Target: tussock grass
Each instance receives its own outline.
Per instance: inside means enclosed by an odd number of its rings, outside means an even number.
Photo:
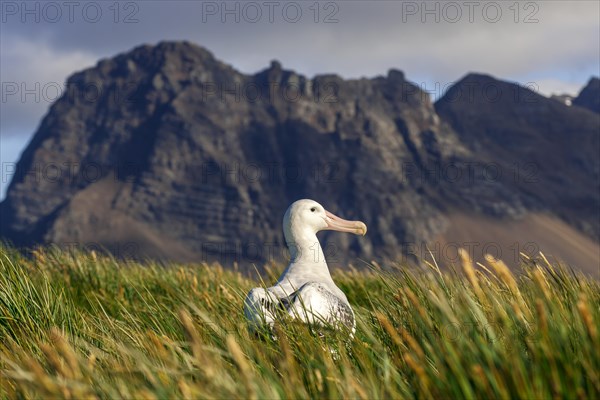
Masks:
[[[68,253],[53,249],[39,250],[27,259],[9,247],[0,247],[0,397],[5,398],[307,398],[507,398],[600,398],[600,288],[597,282],[547,262],[544,258],[525,261],[522,274],[514,276],[502,262],[488,257],[486,265],[476,265],[462,252],[462,264],[454,271],[439,271],[435,266],[419,271],[397,267],[391,272],[336,271],[334,279],[346,293],[357,315],[357,336],[349,343],[333,334],[324,340],[305,326],[291,323],[278,325],[276,342],[268,337],[260,340],[248,334],[241,309],[245,293],[259,283],[221,266],[195,265],[140,265],[90,253]]]

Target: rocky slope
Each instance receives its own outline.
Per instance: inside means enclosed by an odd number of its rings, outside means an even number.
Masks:
[[[142,46],[73,75],[68,82],[69,92],[52,106],[18,164],[5,201],[0,204],[1,235],[19,245],[42,243],[107,248],[118,255],[186,260],[215,260],[228,264],[237,259],[245,265],[286,257],[281,230],[282,213],[293,200],[311,197],[345,218],[361,218],[370,228],[366,238],[324,233],[325,253],[332,264],[397,256],[411,247],[443,237],[455,212],[467,212],[501,221],[519,219],[533,212],[544,212],[568,224],[598,243],[598,158],[591,155],[598,146],[598,114],[525,93],[532,102],[490,101],[475,92],[472,99],[451,98],[455,91],[477,82],[498,85],[506,92],[517,86],[480,75],[468,75],[435,105],[397,69],[374,79],[344,80],[332,74],[308,79],[275,63],[255,75],[245,75],[215,59],[209,51],[186,42],[167,42],[154,46]],[[514,162],[519,174],[537,178],[534,183],[510,178]]]
[[[569,107],[514,84],[500,81],[486,75],[470,74],[455,85],[435,105],[436,111],[442,119],[448,122],[466,146],[490,165],[489,175],[504,185],[514,197],[512,204],[520,204],[529,211],[539,211],[551,213],[558,216],[596,240],[600,237],[599,214],[600,171],[598,157],[600,146],[600,116],[580,107]]]
[[[600,113],[600,78],[596,77],[592,77],[585,87],[581,91],[577,97],[573,100],[573,104],[582,107],[586,108],[597,113]]]

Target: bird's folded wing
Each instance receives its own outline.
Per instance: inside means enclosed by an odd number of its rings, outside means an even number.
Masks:
[[[278,315],[288,314],[293,318],[298,318],[304,322],[335,326],[341,324],[354,331],[355,323],[354,314],[349,304],[335,295],[322,284],[313,282],[302,285],[299,289],[288,294],[278,287],[252,289],[246,298],[244,311],[248,320],[257,325],[272,325]]]
[[[353,330],[355,325],[354,314],[349,304],[334,294],[323,284],[310,282],[304,285],[295,293],[293,301],[288,309],[288,313],[294,317],[298,317],[305,322],[317,323],[329,325],[333,326],[341,324]]]
[[[253,288],[248,294],[244,303],[244,312],[246,317],[252,324],[256,326],[265,324],[270,325],[274,322],[278,314],[287,314],[289,307],[293,304],[297,294],[297,291],[287,295],[283,295],[283,292],[279,290],[272,290],[273,288],[263,289],[265,288]]]

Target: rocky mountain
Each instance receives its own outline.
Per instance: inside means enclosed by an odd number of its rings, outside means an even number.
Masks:
[[[490,175],[497,171],[497,181],[505,185],[509,193],[515,197],[511,204],[519,204],[528,211],[541,211],[555,214],[596,240],[600,237],[598,220],[599,216],[600,171],[598,157],[600,146],[600,118],[587,110],[576,107],[569,107],[515,84],[499,81],[487,75],[470,74],[455,85],[436,103],[435,108],[440,118],[448,122],[465,146],[495,167]]]
[[[585,87],[581,91],[577,97],[573,100],[573,104],[582,107],[586,108],[597,113],[600,113],[600,78],[596,77],[592,77]]]
[[[190,261],[240,262],[245,267],[287,257],[280,225],[286,206],[298,198],[311,197],[345,218],[360,218],[370,227],[367,237],[325,233],[321,236],[329,263],[343,265],[350,261],[427,255],[431,245],[442,259],[444,249],[468,238],[458,227],[478,226],[478,240],[494,241],[511,233],[498,227],[522,223],[548,239],[547,226],[552,226],[558,236],[580,237],[586,251],[576,252],[566,246],[555,248],[557,255],[592,272],[599,235],[599,115],[581,108],[569,107],[515,85],[481,75],[467,75],[434,105],[427,94],[407,80],[402,72],[390,69],[388,76],[347,81],[335,75],[320,75],[310,79],[272,62],[269,68],[253,75],[243,74],[216,59],[209,51],[187,42],[166,42],[153,46],[142,46],[69,77],[68,90],[51,108],[19,162],[5,200],[0,205],[1,235],[16,244],[55,243],[64,246],[103,247],[121,256],[151,257]],[[495,90],[503,96],[491,97]]]

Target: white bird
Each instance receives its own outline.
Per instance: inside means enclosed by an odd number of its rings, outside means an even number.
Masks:
[[[279,314],[286,314],[305,323],[338,327],[343,326],[350,330],[353,336],[355,329],[354,313],[344,293],[335,284],[331,276],[321,247],[316,235],[320,230],[333,230],[352,233],[365,236],[367,228],[363,222],[345,220],[325,210],[323,206],[314,200],[304,199],[294,202],[287,210],[283,219],[283,228],[291,259],[289,264],[275,285],[266,289],[262,288],[254,288],[248,294],[244,303],[244,312],[249,324],[251,331],[258,331],[265,327],[269,328],[273,326]]]

